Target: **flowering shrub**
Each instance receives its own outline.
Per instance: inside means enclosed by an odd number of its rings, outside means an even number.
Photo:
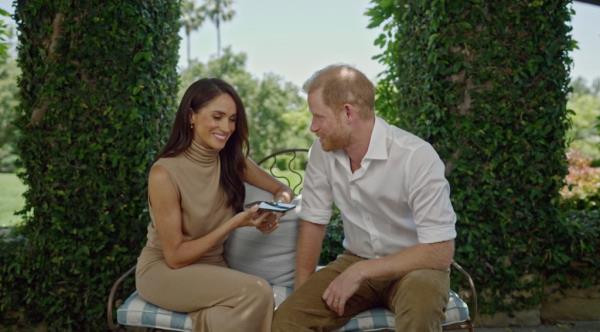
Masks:
[[[580,152],[576,150],[570,150],[567,155],[569,166],[568,168],[569,172],[566,178],[566,183],[560,192],[563,204],[566,208],[583,210],[600,208],[600,167],[592,167],[592,161]]]

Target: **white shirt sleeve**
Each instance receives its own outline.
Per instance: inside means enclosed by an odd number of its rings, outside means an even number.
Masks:
[[[418,241],[421,243],[429,243],[440,242],[450,240],[456,238],[455,223],[457,219],[450,200],[450,190],[449,185],[444,175],[445,166],[433,148],[430,144],[425,144],[414,150],[409,161],[407,170],[406,179],[409,183],[408,187],[409,191],[409,205],[413,213],[413,217],[417,228]]]
[[[309,152],[309,159],[304,178],[304,184],[302,192],[302,199],[301,208],[298,214],[301,219],[318,224],[328,224],[332,213],[332,201],[333,203],[331,184],[327,175],[327,165],[325,153],[322,149],[319,141],[317,139],[313,144]]]

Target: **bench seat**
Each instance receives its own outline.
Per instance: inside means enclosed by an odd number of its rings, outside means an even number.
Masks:
[[[143,300],[136,291],[130,295],[127,299],[117,310],[117,320],[120,325],[127,326],[144,327],[158,329],[168,331],[191,331],[192,325],[191,319],[186,313],[174,312],[160,308]],[[382,330],[389,329],[394,330],[394,316],[392,312],[383,308],[376,308],[370,310],[364,311],[353,318],[338,331],[342,332],[355,331],[363,331]],[[469,312],[468,307],[455,292],[450,291],[448,304],[446,309],[445,318],[443,325],[447,326],[465,322],[469,320]],[[273,286],[275,302],[277,307],[292,291],[291,287],[279,286]]]

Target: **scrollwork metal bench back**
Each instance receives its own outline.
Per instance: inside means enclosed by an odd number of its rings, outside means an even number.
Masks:
[[[308,149],[300,148],[295,148],[291,149],[284,149],[271,154],[258,161],[258,164],[265,169],[273,176],[281,181],[293,190],[296,195],[300,193],[302,189],[304,181],[304,170],[305,170],[308,158]]]

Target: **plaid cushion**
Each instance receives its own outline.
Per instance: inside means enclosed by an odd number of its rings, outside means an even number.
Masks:
[[[150,327],[166,330],[181,331],[191,331],[192,325],[190,317],[184,313],[168,311],[160,308],[145,301],[138,296],[136,291],[117,309],[117,319],[119,324],[127,326]],[[394,316],[392,312],[383,308],[377,308],[365,311],[353,318],[344,326],[338,332],[359,331],[374,331],[382,329],[394,329]],[[463,322],[469,319],[469,312],[466,303],[454,292],[450,290],[449,297],[449,301],[446,309],[444,325],[449,325],[455,323]],[[280,286],[273,286],[274,298],[276,307],[280,305],[292,292],[292,288]]]
[[[451,290],[450,289],[449,296],[449,300],[445,312],[445,319],[443,325],[449,325],[457,323],[461,323],[470,320],[469,309],[466,303],[460,298],[458,294]]]
[[[185,313],[171,311],[160,308],[144,300],[138,296],[138,292],[134,291],[128,298],[117,310],[117,320],[119,324],[126,326],[148,327],[166,330],[181,331],[192,331],[192,322],[190,317]]]

